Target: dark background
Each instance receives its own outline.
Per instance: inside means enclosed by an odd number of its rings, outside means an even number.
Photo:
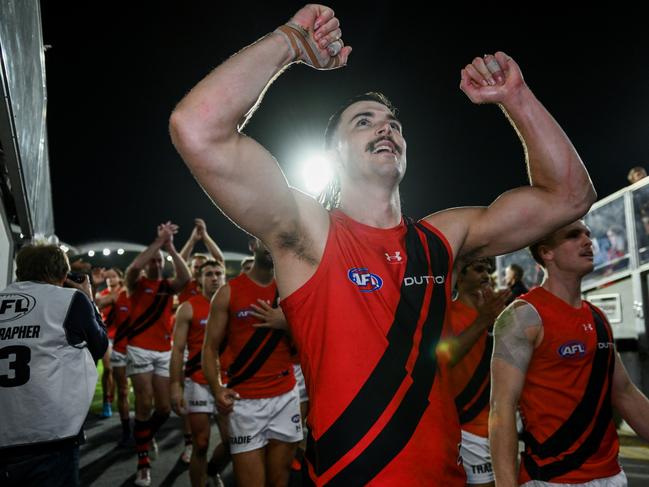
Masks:
[[[246,130],[278,158],[290,182],[299,186],[299,150],[320,145],[327,118],[347,97],[371,90],[383,91],[399,108],[408,144],[408,173],[401,186],[404,213],[417,217],[451,206],[486,205],[506,189],[526,183],[523,154],[517,137],[496,106],[474,106],[459,89],[459,70],[475,56],[502,49],[518,62],[530,87],[568,133],[589,169],[600,198],[626,185],[627,170],[633,165],[649,165],[649,89],[648,36],[640,14],[587,9],[570,16],[561,10],[541,12],[531,3],[522,10],[476,12],[467,4],[464,12],[446,14],[414,2],[332,2],[342,24],[344,41],[354,48],[348,67],[325,73],[295,65],[270,89],[262,106]],[[226,58],[287,20],[303,4],[299,2],[227,2],[205,1],[80,3],[41,0],[44,43],[52,46],[46,53],[49,140],[56,232],[61,240],[74,244],[96,240],[124,240],[147,244],[154,238],[157,223],[171,219],[182,227],[176,242],[179,249],[191,231],[194,216],[204,217],[211,234],[225,250],[246,251],[246,236],[213,207],[172,147],[168,133],[168,116],[185,92]]]

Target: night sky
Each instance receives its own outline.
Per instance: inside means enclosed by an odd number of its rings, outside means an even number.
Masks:
[[[450,206],[487,205],[502,191],[526,183],[523,156],[517,137],[497,106],[474,106],[459,89],[459,70],[475,56],[503,49],[519,63],[528,84],[569,135],[589,169],[600,198],[625,186],[629,167],[649,163],[649,87],[648,38],[645,26],[634,27],[629,19],[605,14],[567,17],[557,14],[503,18],[501,14],[461,16],[428,14],[406,2],[332,2],[343,28],[343,40],[354,48],[347,68],[322,73],[301,65],[293,67],[274,84],[246,131],[269,149],[279,161],[289,181],[299,186],[299,152],[310,146],[319,148],[328,116],[348,97],[371,90],[383,91],[398,108],[408,146],[408,172],[401,186],[403,212],[416,218]],[[175,244],[180,248],[191,231],[194,216],[204,217],[211,235],[225,250],[246,251],[246,236],[213,207],[173,148],[168,133],[168,118],[175,104],[202,77],[236,51],[283,23],[301,6],[301,2],[233,2],[199,1],[151,2],[145,7],[132,2],[79,3],[42,0],[42,18],[46,55],[49,144],[56,233],[62,241],[76,244],[97,240],[122,240],[147,244],[154,238],[157,223],[171,219],[182,227]]]

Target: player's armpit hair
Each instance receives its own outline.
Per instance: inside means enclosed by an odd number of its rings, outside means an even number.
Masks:
[[[296,228],[290,231],[283,231],[278,233],[277,238],[277,242],[280,248],[289,250],[297,256],[301,260],[313,265],[317,265],[318,261],[312,256],[309,250],[309,239],[303,232]]]

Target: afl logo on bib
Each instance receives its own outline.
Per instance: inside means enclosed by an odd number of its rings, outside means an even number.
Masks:
[[[559,347],[557,351],[560,356],[567,359],[578,358],[583,357],[586,353],[586,347],[584,343],[580,341],[570,341],[563,344]]]
[[[367,268],[353,268],[348,270],[348,279],[358,287],[361,292],[372,292],[381,288],[383,283],[382,279],[377,275],[369,272]]]
[[[35,307],[35,300],[32,296],[25,294],[0,294],[0,323],[15,320],[29,313]]]

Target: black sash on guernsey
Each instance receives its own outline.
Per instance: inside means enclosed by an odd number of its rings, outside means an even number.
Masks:
[[[389,343],[379,361],[356,396],[338,418],[317,441],[309,434],[306,456],[318,476],[325,472],[354,447],[369,431],[394,397],[407,375],[406,364],[413,346],[414,338],[424,303],[426,290],[433,285],[429,280],[426,285],[410,286],[401,285],[401,297],[396,310],[394,320],[386,337]],[[428,398],[434,382],[437,369],[435,349],[441,335],[446,307],[446,297],[444,285],[439,285],[433,290],[427,315],[422,326],[422,335],[411,377],[413,382],[391,418],[371,443],[349,464],[331,479],[328,485],[337,486],[364,485],[370,481],[399,454],[411,438],[429,403]],[[405,238],[407,257],[405,276],[444,275],[447,279],[449,257],[446,247],[435,234],[422,225],[406,218],[407,230]],[[420,236],[425,238],[430,256],[429,263]]]
[[[130,318],[127,318],[123,323],[119,325],[116,331],[113,341],[115,343],[117,343],[128,336],[129,331],[130,327]]]
[[[184,374],[186,378],[188,378],[197,371],[201,369],[201,362],[202,352],[198,351],[194,356],[190,358],[186,361],[185,366]]]
[[[455,402],[461,424],[467,423],[474,419],[485,407],[489,403],[490,389],[490,363],[493,346],[493,341],[492,328],[490,328],[486,340],[484,352],[470,380],[460,394],[456,397]],[[472,405],[467,408],[468,403]]]
[[[258,328],[248,340],[230,366],[227,371],[228,379],[227,387],[232,388],[250,378],[263,366],[285,335],[284,330],[275,330],[268,328]],[[279,296],[277,292],[273,304],[274,309],[278,306]],[[243,368],[247,362],[249,366]],[[248,362],[255,355],[253,360]],[[284,372],[288,374],[288,370]]]
[[[595,323],[598,347],[594,355],[591,374],[582,399],[570,416],[542,445],[527,431],[522,432],[526,448],[522,456],[525,467],[532,479],[547,481],[578,468],[592,455],[596,452],[612,420],[611,390],[615,361],[614,348],[608,345],[613,339],[599,312],[589,304]],[[563,455],[588,429],[594,423],[592,430],[575,451],[567,455]],[[541,459],[553,457],[561,459],[542,466],[538,465],[532,456]],[[606,347],[599,347],[599,344],[606,344]],[[601,401],[601,408],[597,409]]]
[[[168,302],[172,298],[173,291],[167,280],[163,280],[160,284],[153,302],[142,314],[133,321],[127,332],[128,339],[131,339],[145,331],[156,323],[164,312]]]
[[[111,310],[108,315],[104,321],[106,328],[109,328],[113,323],[117,315],[117,304],[113,304]]]

